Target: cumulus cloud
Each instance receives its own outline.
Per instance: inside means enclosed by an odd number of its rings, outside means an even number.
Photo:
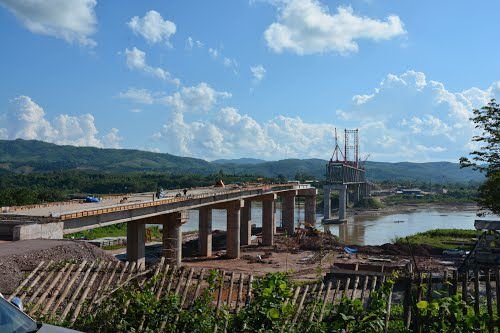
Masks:
[[[337,111],[338,118],[329,123],[318,123],[308,122],[298,117],[277,116],[262,122],[231,107],[220,107],[216,112],[194,113],[188,112],[212,109],[216,104],[209,94],[199,94],[208,87],[195,86],[168,97],[165,101],[171,108],[168,121],[153,136],[161,150],[169,153],[213,159],[250,156],[268,159],[316,157],[326,159],[330,157],[333,149],[335,128],[360,128],[361,156],[371,155],[370,159],[378,161],[456,161],[472,149],[470,141],[476,130],[470,119],[473,109],[485,105],[491,98],[500,98],[500,82],[496,82],[484,89],[474,87],[463,91],[451,91],[440,82],[428,79],[423,72],[408,71],[400,74],[389,74],[369,93],[355,96],[345,108]],[[189,100],[198,106],[188,108]],[[189,96],[204,96],[199,98],[186,98]]]
[[[0,5],[4,6],[15,15],[28,30],[34,33],[56,37],[71,43],[75,42],[83,46],[94,47],[97,43],[90,37],[97,31],[97,19],[95,13],[96,0],[75,0],[71,1],[63,0],[25,0],[21,1],[17,0],[0,0]]]
[[[268,47],[275,52],[280,53],[284,51],[290,51],[300,55],[318,53],[336,52],[342,54],[358,52],[358,39],[367,39],[376,41],[390,39],[406,33],[401,19],[395,15],[390,15],[384,21],[356,15],[351,7],[338,7],[336,13],[330,14],[329,9],[316,0],[291,0],[278,5],[279,9],[278,19],[267,28],[264,34]]]
[[[473,88],[462,91],[449,91],[442,82],[427,79],[424,73],[410,70],[398,75],[389,73],[374,90],[371,94],[359,95],[354,96],[352,105],[345,110],[337,111],[337,115],[344,119],[360,124],[363,149],[372,153],[372,158],[379,160],[400,160],[404,159],[414,161],[445,160],[456,161],[459,157],[467,154],[470,150],[470,141],[475,132],[474,124],[468,119],[472,116],[472,110],[487,104],[490,99],[499,97],[499,81],[484,89]]]
[[[250,70],[254,79],[254,81],[258,83],[259,82],[264,78],[266,74],[266,69],[262,66],[264,65],[258,64],[260,65],[252,66],[251,65]]]
[[[235,157],[252,156],[272,159],[298,157],[303,157],[306,151],[308,157],[328,157],[332,147],[334,126],[330,124],[321,124],[307,123],[298,117],[294,118],[282,116],[276,117],[264,123],[260,123],[248,115],[239,113],[237,109],[230,107],[223,107],[209,119],[188,122],[184,117],[184,113],[176,111],[172,112],[168,120],[153,137],[166,152],[180,155],[201,157],[209,159],[224,157]]]
[[[195,86],[187,87],[183,87],[180,91],[176,92],[172,95],[161,97],[157,99],[158,102],[172,107],[175,111],[182,112],[190,111],[195,112],[206,112],[214,107],[219,99],[231,98],[230,92],[221,91],[217,91],[208,84],[203,82]]]
[[[137,70],[142,71],[152,76],[172,83],[178,86],[180,85],[180,80],[177,78],[173,78],[169,72],[159,67],[152,67],[146,63],[146,53],[143,51],[135,47],[133,47],[130,51],[128,48],[125,50],[126,62],[128,68],[132,70]]]
[[[155,43],[164,42],[168,45],[171,46],[169,39],[176,31],[176,26],[173,22],[166,20],[165,21],[159,12],[152,10],[150,10],[141,18],[137,16],[132,17],[132,18],[127,24],[134,33],[143,37],[147,42],[151,43]]]
[[[41,106],[36,103],[28,96],[19,96],[11,100],[8,110],[0,119],[0,135],[5,139],[15,139],[20,138],[30,140],[40,140],[60,144],[64,144],[82,146],[87,146],[106,147],[110,145],[117,147],[121,138],[119,138],[117,129],[113,129],[110,133],[106,134],[103,138],[99,138],[94,117],[90,114],[84,114],[76,116],[61,114],[56,117],[51,121],[47,120],[45,112]]]

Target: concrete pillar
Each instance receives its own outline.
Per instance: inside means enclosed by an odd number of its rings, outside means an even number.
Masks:
[[[331,219],[331,187],[327,185],[325,185],[324,188],[324,210],[323,212],[325,221],[326,220]]]
[[[136,261],[138,266],[142,265],[143,267],[145,264],[145,224],[132,221],[133,222],[127,222],[127,260],[130,262]]]
[[[167,222],[163,224],[163,252],[166,259],[169,263],[180,265],[182,260],[182,224],[187,218],[187,211],[183,211],[181,212],[172,213],[167,215]]]
[[[295,230],[295,195],[286,193],[282,197],[282,208],[281,213],[283,224],[284,229],[288,235],[293,235]]]
[[[314,226],[316,222],[316,195],[312,196],[306,196],[305,199],[305,223],[309,224]]]
[[[239,200],[234,203],[231,203],[227,208],[227,243],[226,245],[227,251],[226,253],[229,258],[240,258],[240,213],[241,203]]]
[[[339,191],[339,220],[345,220],[346,218],[346,207],[347,201],[346,203],[347,193],[347,185],[340,185],[338,189]]]
[[[240,219],[240,241],[241,245],[250,245],[251,243],[251,211],[252,203],[250,200],[246,200],[245,199],[244,206],[241,210]]]
[[[212,257],[212,209],[208,207],[201,207],[199,210],[199,251],[201,256],[208,257]]]
[[[361,193],[360,187],[361,189],[361,185],[359,183],[356,187],[356,194],[355,192],[356,199],[356,203],[359,203],[361,198],[360,191]]]
[[[270,246],[274,245],[274,235],[275,221],[274,208],[275,204],[274,200],[264,200],[262,203],[262,231],[263,235],[262,237],[263,245]]]

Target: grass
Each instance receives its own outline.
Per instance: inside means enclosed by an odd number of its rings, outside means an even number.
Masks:
[[[398,244],[407,244],[407,240],[412,244],[420,245],[421,244],[429,245],[437,248],[448,249],[452,249],[457,248],[466,250],[470,250],[472,248],[473,238],[477,237],[478,234],[476,230],[460,229],[435,229],[404,237],[398,237],[393,240],[393,243]],[[455,244],[450,244],[447,242],[452,242]]]
[[[109,237],[123,237],[127,235],[127,227],[126,223],[117,224],[79,232],[65,235],[64,238],[77,239],[85,239],[92,240],[100,238]],[[151,240],[162,240],[162,234],[158,226],[151,226],[147,228],[147,229]]]

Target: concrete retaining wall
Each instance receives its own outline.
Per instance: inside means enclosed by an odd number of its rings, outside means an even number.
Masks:
[[[12,239],[15,240],[40,239],[63,239],[63,222],[56,222],[54,223],[46,223],[32,224],[18,225],[14,226],[12,231],[13,235]]]

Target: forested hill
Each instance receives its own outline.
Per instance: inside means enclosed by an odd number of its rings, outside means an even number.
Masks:
[[[214,166],[205,160],[136,150],[124,149],[104,149],[89,147],[61,146],[40,141],[16,139],[18,140],[0,140],[0,168],[7,171],[24,173],[69,170],[73,169],[80,170],[116,172],[155,171],[178,173],[199,173],[206,174],[215,172]]]
[[[268,177],[277,177],[281,175],[289,179],[297,177],[323,179],[327,161],[320,159],[290,159],[265,162],[250,158],[234,160],[219,160],[210,162],[200,159],[181,157],[168,154],[126,149],[103,149],[87,147],[61,146],[40,141],[26,140],[0,140],[0,175],[7,173],[23,173],[72,170],[115,172],[131,172],[146,171],[165,172],[177,174],[199,174],[206,175],[216,173],[221,170],[225,173],[236,174],[256,175]],[[464,183],[482,181],[484,176],[470,169],[460,169],[458,164],[447,162],[413,163],[408,162],[392,163],[367,161],[366,165],[367,176],[371,181],[400,180],[440,183],[455,182]]]

